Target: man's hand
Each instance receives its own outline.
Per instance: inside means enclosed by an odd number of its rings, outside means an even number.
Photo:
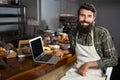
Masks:
[[[98,64],[94,61],[90,61],[92,62],[87,62],[82,65],[79,69],[78,72],[79,70],[80,75],[85,76],[86,76],[86,72],[87,72],[89,68],[98,68]]]
[[[60,51],[56,51],[55,55],[61,58],[62,58],[64,54],[62,50],[58,50]]]
[[[56,56],[58,56],[62,58],[64,55],[64,54],[68,54],[69,52],[69,50],[59,50],[56,52]]]

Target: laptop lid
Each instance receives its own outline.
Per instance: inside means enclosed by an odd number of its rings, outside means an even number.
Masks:
[[[32,54],[33,54],[33,58],[35,59],[41,55],[44,54],[43,51],[43,50],[42,37],[40,36],[37,37],[30,40],[29,41],[30,46]]]

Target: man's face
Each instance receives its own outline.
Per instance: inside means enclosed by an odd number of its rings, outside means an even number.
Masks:
[[[79,19],[79,24],[84,27],[88,27],[92,24],[95,19],[94,13],[92,11],[84,9],[82,9],[80,10]]]

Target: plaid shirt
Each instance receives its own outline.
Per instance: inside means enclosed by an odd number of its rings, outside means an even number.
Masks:
[[[96,27],[93,27],[93,33],[94,43],[96,50],[98,54],[101,58],[101,60],[97,61],[97,62],[101,69],[106,70],[107,67],[112,66],[116,66],[118,62],[118,58],[115,47],[114,48],[114,44],[112,38],[113,37],[111,37],[109,32],[106,28],[98,26],[94,26]],[[75,53],[75,51],[76,41],[81,44],[84,45],[93,45],[91,44],[92,40],[91,33],[87,34],[89,35],[83,36],[80,35],[78,30],[77,30],[72,31],[71,29],[71,32],[70,30],[68,34],[69,36],[71,48],[70,49],[71,53]]]

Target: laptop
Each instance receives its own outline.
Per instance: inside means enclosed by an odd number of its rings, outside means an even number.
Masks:
[[[39,36],[34,38],[29,40],[30,47],[33,59],[33,61],[40,63],[45,63],[52,64],[56,64],[60,59],[60,58],[52,54],[45,54],[43,50],[42,38],[43,37]]]

